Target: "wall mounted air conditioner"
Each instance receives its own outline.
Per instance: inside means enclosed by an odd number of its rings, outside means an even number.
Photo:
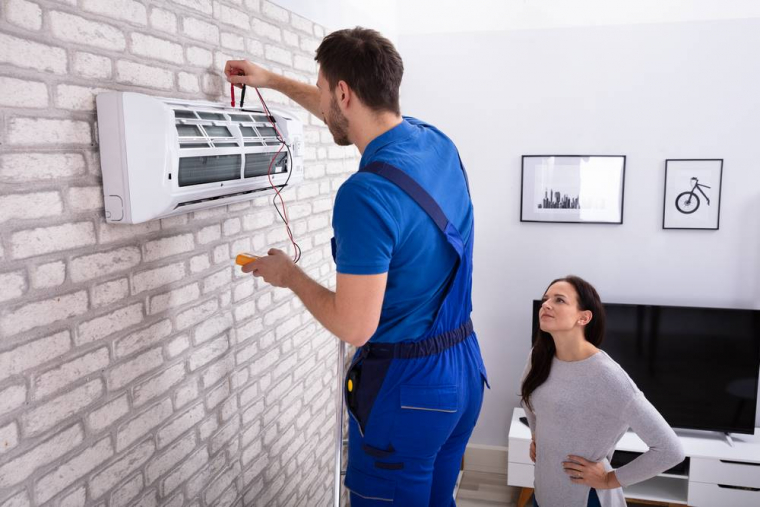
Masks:
[[[270,164],[275,157],[271,170],[272,183],[279,189],[299,183],[303,178],[303,135],[301,122],[291,114],[270,109],[274,121],[286,145],[280,142],[270,120],[261,108],[232,108],[216,103],[154,97],[132,92],[108,92],[97,95],[97,113],[106,220],[111,223],[138,223],[250,199],[275,192],[269,179]]]

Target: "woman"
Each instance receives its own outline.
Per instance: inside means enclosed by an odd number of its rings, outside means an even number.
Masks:
[[[655,476],[683,461],[684,455],[681,444],[675,433],[620,366],[598,347],[604,338],[605,318],[603,306],[595,289],[581,278],[569,276],[554,281],[545,292],[539,315],[539,328],[522,383],[522,400],[532,433],[531,458],[535,463],[535,506],[548,507],[626,507],[622,488]],[[625,466],[613,470],[609,462],[616,444],[630,426],[650,449]]]

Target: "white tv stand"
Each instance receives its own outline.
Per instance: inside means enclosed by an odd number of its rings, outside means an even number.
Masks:
[[[624,489],[624,496],[628,499],[642,500],[656,505],[704,507],[760,507],[760,428],[756,428],[754,435],[733,434],[733,446],[728,443],[723,433],[683,430],[676,431],[684,447],[685,454],[690,463],[685,476],[664,474]],[[525,415],[522,408],[514,408],[509,432],[508,485],[524,488],[517,507],[523,507],[530,497],[534,483],[534,465],[528,456],[531,436],[529,428],[518,419]],[[636,435],[629,430],[618,443],[615,450],[645,453],[649,447]]]

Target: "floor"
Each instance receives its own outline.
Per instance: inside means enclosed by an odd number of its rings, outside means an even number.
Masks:
[[[457,496],[457,507],[515,507],[521,488],[507,486],[507,476],[499,474],[467,471],[462,475]]]
[[[459,487],[456,500],[457,507],[516,507],[521,488],[507,486],[507,475],[468,471],[463,474]],[[628,501],[629,507],[642,505]],[[528,502],[527,506],[532,507],[532,502]]]

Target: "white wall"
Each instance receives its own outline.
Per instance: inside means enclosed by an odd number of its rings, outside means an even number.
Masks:
[[[300,15],[313,20],[327,27],[331,30],[361,26],[378,30],[392,41],[397,42],[399,20],[398,19],[398,4],[397,0],[277,0],[278,4]]]
[[[459,0],[408,0],[399,5],[398,28],[401,33],[444,33],[546,28],[559,27],[695,21],[760,17],[760,4],[755,0],[642,0],[481,0],[474,2],[463,2]]]
[[[509,417],[518,400],[519,380],[530,344],[531,303],[553,278],[573,272],[595,283],[605,301],[760,308],[760,208],[760,169],[757,137],[760,132],[760,68],[755,49],[760,46],[760,21],[754,20],[725,21],[401,36],[400,49],[407,69],[401,97],[405,113],[420,117],[445,130],[457,143],[470,176],[476,209],[477,235],[475,258],[474,318],[492,383],[472,443],[506,445]],[[627,154],[624,225],[527,224],[519,221],[520,155],[554,153]],[[666,231],[661,229],[665,158],[725,158],[720,231]]]

